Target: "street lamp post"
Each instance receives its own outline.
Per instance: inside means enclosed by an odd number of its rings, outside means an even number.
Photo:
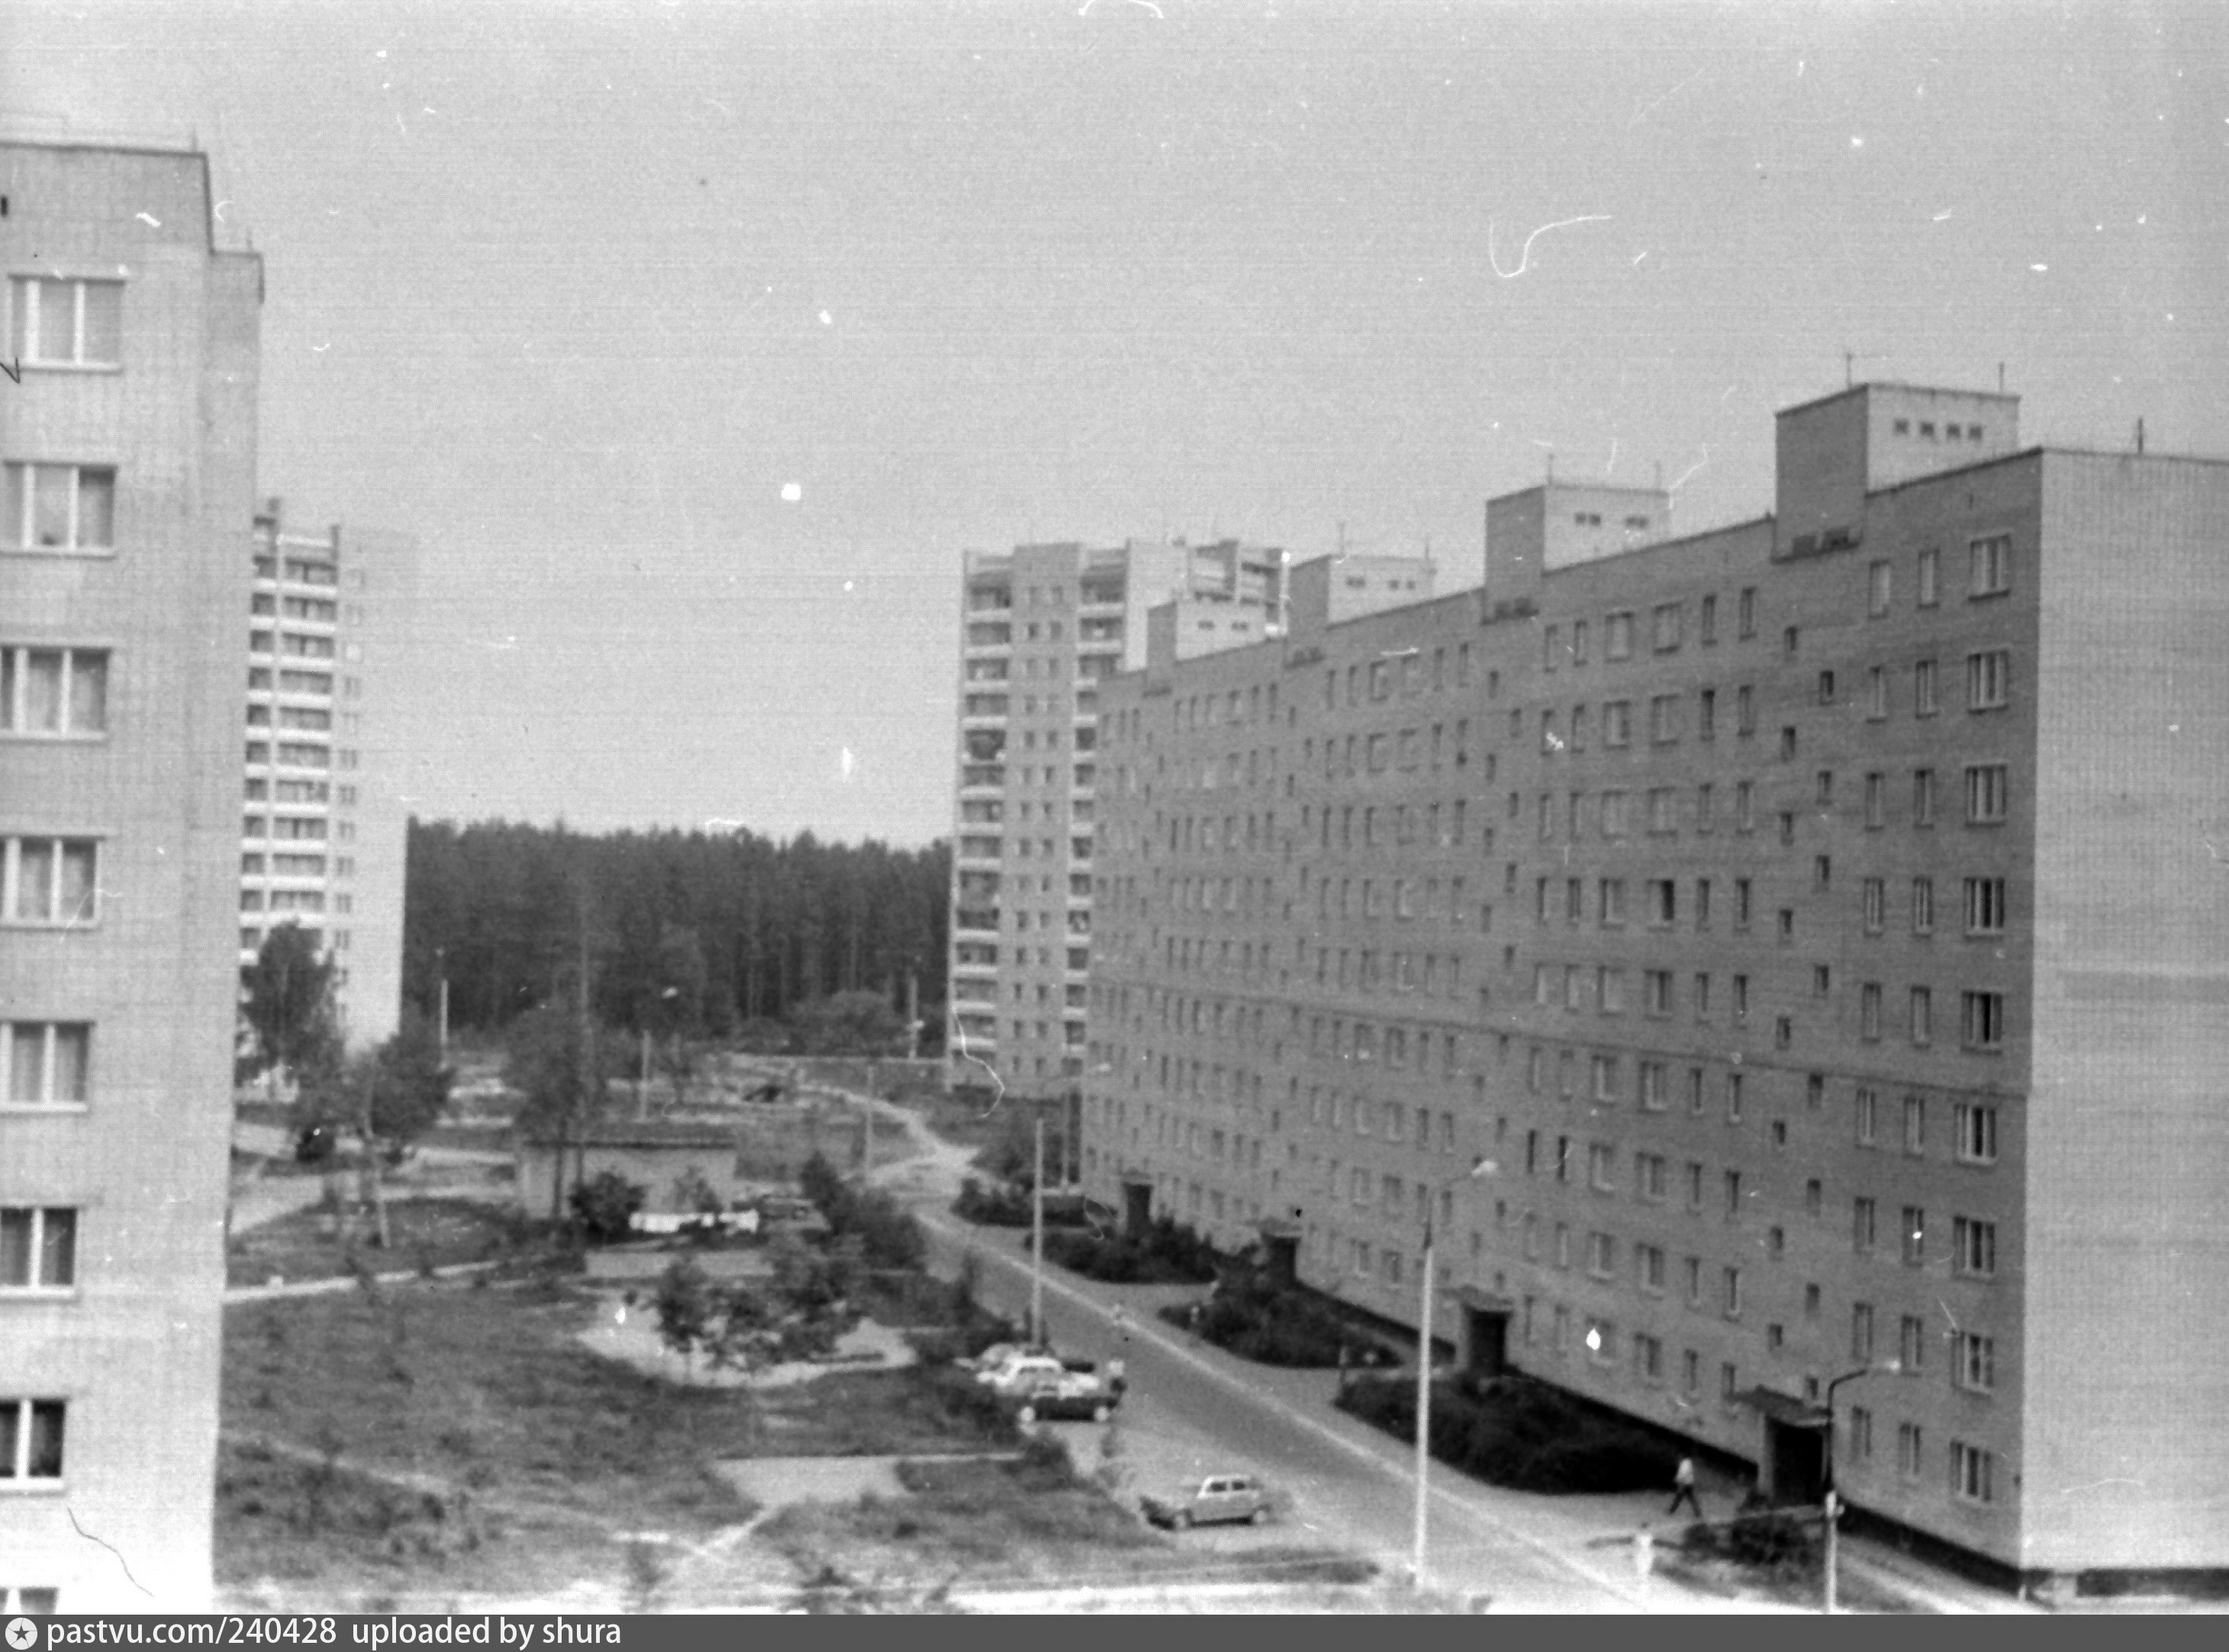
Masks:
[[[1416,1427],[1415,1502],[1413,1520],[1412,1578],[1420,1595],[1425,1588],[1429,1521],[1429,1480],[1433,1314],[1436,1279],[1436,1205],[1441,1193],[1460,1183],[1493,1173],[1497,1166],[1481,1156],[1461,1175],[1431,1185],[1426,1205],[1420,1291],[1419,1344]]]
[[[1900,1369],[1900,1361],[1891,1360],[1883,1364],[1870,1364],[1832,1379],[1826,1386],[1824,1406],[1827,1417],[1823,1474],[1825,1487],[1823,1500],[1823,1614],[1833,1615],[1837,1611],[1838,1527],[1840,1502],[1834,1482],[1836,1454],[1834,1398],[1836,1391],[1842,1384],[1879,1372],[1893,1372]]]

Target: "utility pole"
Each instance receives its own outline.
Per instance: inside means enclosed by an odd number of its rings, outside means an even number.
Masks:
[[[436,955],[438,985],[437,1028],[440,1060],[444,1068],[447,1065],[449,1035],[449,984],[446,971],[446,948],[436,947]]]
[[[1030,1317],[1030,1340],[1032,1346],[1041,1346],[1044,1343],[1043,1314],[1043,1266],[1044,1135],[1043,1114],[1040,1110],[1035,1121],[1035,1174],[1033,1183],[1031,1254],[1031,1291]]]

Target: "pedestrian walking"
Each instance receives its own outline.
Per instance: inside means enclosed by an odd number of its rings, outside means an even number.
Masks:
[[[1697,1495],[1695,1466],[1691,1456],[1683,1456],[1676,1468],[1674,1478],[1674,1495],[1667,1515],[1677,1514],[1684,1501],[1693,1510],[1698,1520],[1703,1518]]]

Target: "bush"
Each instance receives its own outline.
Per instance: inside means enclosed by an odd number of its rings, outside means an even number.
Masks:
[[[1801,1578],[1815,1570],[1820,1562],[1819,1541],[1810,1520],[1784,1511],[1763,1509],[1744,1511],[1722,1527],[1699,1523],[1689,1528],[1682,1547],[1686,1553],[1718,1556],[1783,1579]]]
[[[989,1188],[973,1176],[965,1178],[959,1195],[952,1207],[954,1214],[972,1224],[1010,1227],[1029,1227],[1033,1220],[1029,1195],[1009,1187]]]
[[[1680,1455],[1677,1448],[1653,1433],[1552,1388],[1519,1378],[1503,1378],[1467,1386],[1437,1382],[1433,1392],[1430,1448],[1433,1456],[1495,1485],[1553,1495],[1657,1489],[1670,1483]],[[1336,1400],[1340,1407],[1403,1440],[1415,1438],[1415,1381],[1410,1377],[1360,1380],[1349,1385]]]
[[[831,1240],[857,1237],[867,1266],[883,1270],[917,1269],[926,1258],[926,1239],[918,1222],[886,1191],[843,1179],[824,1156],[816,1153],[799,1171],[800,1191],[819,1208],[830,1225]]]
[[[1156,1220],[1140,1240],[1102,1230],[1047,1232],[1044,1254],[1057,1264],[1098,1282],[1114,1283],[1204,1283],[1217,1279],[1221,1257],[1205,1240],[1165,1216]]]
[[[614,1171],[606,1170],[585,1183],[577,1183],[571,1190],[568,1201],[579,1228],[592,1243],[611,1243],[626,1237],[630,1231],[630,1219],[646,1202],[647,1189],[628,1181]]]
[[[1256,1268],[1237,1265],[1225,1270],[1213,1295],[1204,1303],[1195,1327],[1204,1340],[1249,1360],[1282,1367],[1326,1367],[1339,1365],[1343,1349],[1350,1364],[1359,1366],[1371,1362],[1377,1353],[1375,1341],[1347,1323],[1314,1293],[1274,1282]]]

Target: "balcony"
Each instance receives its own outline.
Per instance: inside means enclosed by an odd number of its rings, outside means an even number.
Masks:
[[[997,908],[963,908],[954,910],[953,925],[955,934],[966,933],[994,935],[999,932],[1001,914]]]
[[[961,776],[962,790],[986,788],[1004,791],[1006,772],[1003,763],[969,763],[963,766]]]

